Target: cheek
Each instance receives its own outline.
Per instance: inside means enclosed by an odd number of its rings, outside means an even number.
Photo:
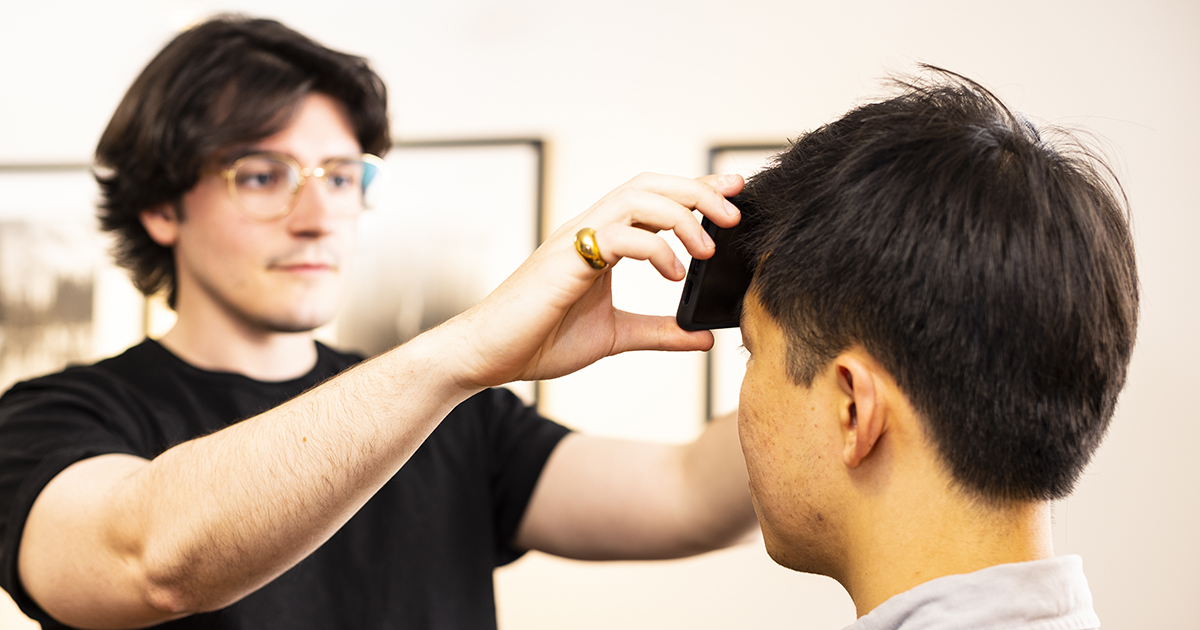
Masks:
[[[738,427],[739,437],[748,473],[750,489],[756,503],[763,502],[770,503],[778,481],[780,453],[780,443],[777,434],[768,421],[772,417],[769,410],[764,410],[759,403],[763,401],[749,398],[744,387],[739,412]]]
[[[341,229],[337,231],[335,239],[340,263],[344,272],[348,272],[353,266],[356,259],[360,224],[357,217],[347,219],[347,223]]]
[[[805,401],[790,397],[777,386],[772,387],[770,382],[764,383],[747,373],[740,396],[738,430],[752,490],[757,500],[767,506],[803,487],[812,473],[812,455],[807,433],[804,429],[806,418],[796,412]]]
[[[756,461],[768,456],[775,443],[775,422],[779,417],[780,410],[776,408],[778,403],[777,396],[772,396],[769,384],[763,382],[758,370],[750,366],[743,379],[739,396],[739,434],[748,462],[752,459]]]
[[[215,208],[205,208],[204,210],[194,209],[187,214],[180,225],[180,243],[188,247],[196,254],[204,253],[213,259],[213,264],[219,264],[230,258],[241,258],[250,254],[264,239],[266,235],[262,225],[243,221],[240,216],[232,215],[227,209]]]

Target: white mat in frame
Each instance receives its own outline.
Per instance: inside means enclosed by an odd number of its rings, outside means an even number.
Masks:
[[[399,344],[471,307],[507,278],[539,245],[542,214],[543,143],[536,139],[484,139],[467,140],[400,142],[386,156],[389,182],[373,208],[361,216],[356,259],[343,304],[335,320],[317,331],[319,339],[334,346],[372,356]],[[173,315],[160,299],[151,301],[148,327],[152,336],[164,333],[173,324]],[[536,402],[536,383],[515,383],[508,386],[530,404]]]
[[[387,156],[390,180],[386,197],[361,219],[358,258],[344,307],[332,327],[337,344],[372,355],[405,341],[469,308],[497,287],[535,250],[541,239],[543,147],[541,141],[520,139],[411,142],[397,144]],[[537,397],[534,383],[516,383],[509,386],[531,404]]]
[[[107,253],[109,238],[100,233],[94,216],[98,189],[87,165],[69,164],[0,166],[0,392],[19,379],[58,370],[69,363],[86,362],[116,353],[143,337],[142,299],[123,271],[113,266]]]

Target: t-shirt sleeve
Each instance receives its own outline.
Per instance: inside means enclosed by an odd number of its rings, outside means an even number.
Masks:
[[[524,551],[514,548],[512,543],[538,480],[550,455],[564,436],[571,432],[568,428],[542,417],[532,408],[527,406],[508,389],[492,389],[483,394],[492,411],[490,421],[486,425],[489,442],[489,465],[496,532],[497,566],[509,563],[523,555]]]
[[[0,397],[0,586],[9,593],[24,612],[36,619],[44,619],[44,613],[28,597],[20,586],[17,559],[20,540],[29,511],[43,488],[62,470],[74,463],[93,456],[111,453],[138,454],[134,445],[118,422],[114,422],[112,416],[114,391],[110,383],[87,378],[73,378],[57,375],[19,384]]]

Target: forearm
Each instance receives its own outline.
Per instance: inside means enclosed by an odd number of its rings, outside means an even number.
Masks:
[[[206,594],[201,600],[181,602],[190,610],[220,608],[255,590],[312,552],[342,526],[408,459],[440,421],[466,395],[449,389],[437,378],[435,365],[412,356],[416,348],[405,347],[353,370],[280,407],[214,435],[185,444],[156,459],[128,485],[125,503],[136,507],[153,529],[143,535],[140,526],[117,539],[149,541],[139,554],[159,584],[169,585],[168,593]]]
[[[685,510],[696,524],[696,530],[702,537],[699,543],[711,549],[727,546],[743,537],[747,531],[758,524],[749,495],[748,478],[737,431],[737,412],[711,420],[703,434],[695,441],[683,447],[681,460],[684,496],[689,505]]]
[[[54,484],[72,481],[67,471],[48,486],[31,513],[22,544],[22,578],[28,591],[51,613],[73,622],[111,620],[113,626],[162,620],[172,616],[223,607],[262,586],[312,552],[342,526],[407,460],[453,406],[470,395],[434,361],[437,339],[420,339],[360,366],[282,406],[208,436],[179,445],[150,462],[125,458],[126,471],[81,490],[57,492]],[[79,472],[100,479],[107,470],[84,461]]]
[[[627,441],[575,434],[564,440],[548,461],[517,534],[516,545],[571,558],[596,560],[676,558],[701,553],[733,544],[757,523],[750,501],[746,475],[733,416],[711,422],[701,436],[692,443],[677,445]]]

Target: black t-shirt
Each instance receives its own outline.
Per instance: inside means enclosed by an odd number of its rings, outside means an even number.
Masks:
[[[510,545],[545,461],[568,429],[540,417],[507,390],[487,390],[454,409],[394,477],[322,547],[276,580],[226,609],[164,624],[162,628],[495,628],[492,570],[522,555]],[[63,627],[39,609],[18,584],[17,551],[25,520],[35,499],[48,482],[70,464],[99,454],[126,453],[150,459],[178,443],[216,431],[283,403],[360,360],[319,345],[315,369],[297,380],[265,383],[236,374],[205,371],[185,363],[156,342],[147,340],[118,357],[18,384],[0,399],[0,585],[11,594],[24,612],[49,628]]]

